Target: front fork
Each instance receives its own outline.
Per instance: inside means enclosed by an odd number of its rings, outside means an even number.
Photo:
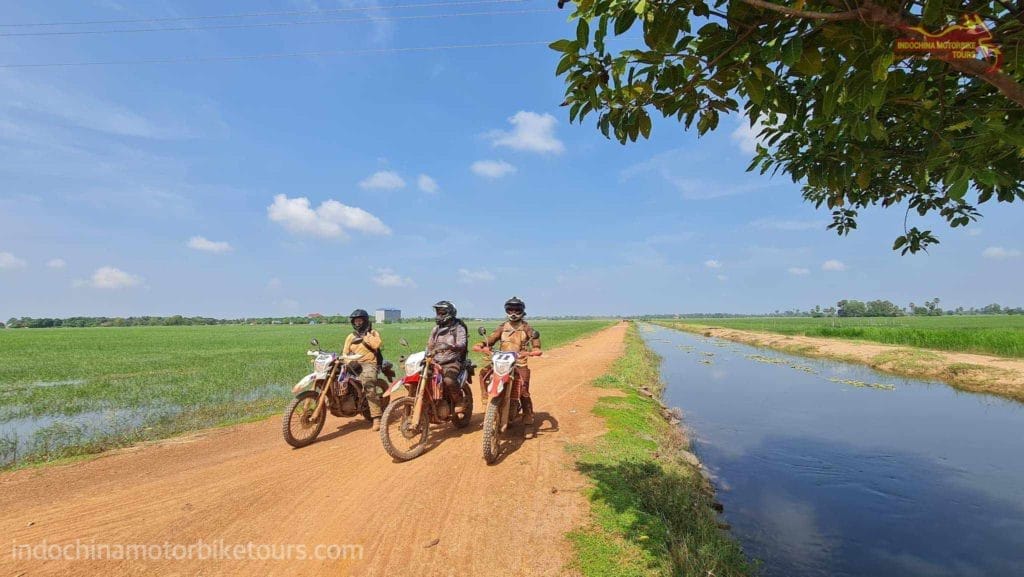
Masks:
[[[326,403],[326,399],[333,381],[336,377],[337,370],[337,366],[334,366],[329,372],[325,383],[318,400],[317,404],[311,417],[311,420],[315,421],[319,420],[321,413],[324,409]]]
[[[517,374],[516,370],[513,368],[508,377],[508,382],[502,393],[504,397],[502,401],[502,409],[500,415],[499,425],[498,429],[500,433],[506,432],[510,419],[510,411],[512,391],[515,385],[515,381]],[[492,372],[491,379],[496,378],[496,375]]]
[[[431,369],[432,361],[432,357],[425,357],[424,368],[421,373],[412,415],[411,426],[419,426],[421,416],[423,410],[424,396],[428,383],[428,375]]]

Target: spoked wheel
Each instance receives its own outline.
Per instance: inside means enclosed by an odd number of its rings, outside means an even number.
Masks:
[[[319,393],[315,391],[303,391],[289,405],[284,415],[282,430],[285,441],[290,445],[296,448],[304,447],[315,441],[324,426],[326,418],[326,409],[321,411],[318,419],[311,418],[317,405]]]
[[[392,401],[384,411],[381,419],[380,436],[385,451],[396,460],[405,461],[415,458],[421,455],[425,449],[429,434],[429,417],[426,410],[422,411],[419,423],[412,423],[412,417],[415,401],[413,397],[403,397],[403,398]]]
[[[458,413],[453,414],[452,421],[456,428],[464,428],[469,425],[472,417],[473,409],[473,396],[471,388],[468,384],[464,384],[462,390],[465,401],[465,409],[460,418]]]
[[[488,464],[492,464],[497,460],[500,453],[500,428],[502,404],[503,399],[501,397],[491,398],[488,404],[483,425],[483,455],[485,460]]]

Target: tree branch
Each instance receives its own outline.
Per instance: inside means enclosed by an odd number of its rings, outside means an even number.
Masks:
[[[765,0],[739,0],[743,3],[794,18],[835,21],[861,20],[895,30],[903,30],[912,24],[901,15],[884,6],[877,5],[871,0],[865,0],[858,8],[842,12],[817,12],[798,10],[779,5]],[[1002,95],[1024,108],[1024,87],[1012,77],[998,71],[991,70],[988,63],[976,60],[944,60],[949,66],[958,71],[985,81],[997,89]]]
[[[833,21],[846,21],[859,19],[860,15],[860,9],[843,12],[819,12],[799,10],[776,4],[763,0],[740,0],[743,2],[752,6],[772,11],[792,17],[796,18],[826,20]]]

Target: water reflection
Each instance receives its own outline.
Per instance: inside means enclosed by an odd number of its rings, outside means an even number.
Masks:
[[[763,574],[773,576],[852,575],[874,576],[953,575],[1024,575],[1024,465],[1018,455],[1024,454],[1024,412],[1022,405],[979,395],[959,394],[944,385],[892,378],[865,367],[794,357],[745,346],[714,341],[675,331],[660,329],[643,334],[653,349],[663,357],[663,377],[668,385],[666,403],[685,408],[688,428],[695,433],[695,450],[716,477],[727,520],[749,555],[763,560]],[[895,390],[849,386],[829,378],[895,385]],[[715,351],[713,365],[700,364],[704,351]],[[746,355],[765,355],[781,362],[759,362]],[[695,347],[691,355],[679,347]]]

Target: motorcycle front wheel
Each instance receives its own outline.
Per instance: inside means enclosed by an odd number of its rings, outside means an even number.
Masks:
[[[499,429],[501,420],[501,412],[503,401],[501,396],[490,399],[485,414],[483,426],[483,455],[487,464],[492,464],[497,460],[500,453],[500,433]]]
[[[316,390],[302,392],[293,399],[285,412],[282,424],[282,430],[285,441],[293,447],[300,448],[308,445],[315,441],[324,426],[327,412],[326,408],[321,411],[318,419],[311,419],[317,405],[319,394]]]
[[[429,416],[426,410],[421,411],[419,423],[412,423],[412,417],[415,401],[414,397],[404,397],[391,402],[383,412],[381,419],[380,433],[382,444],[386,452],[393,458],[400,461],[406,461],[418,457],[424,452],[429,435]]]

